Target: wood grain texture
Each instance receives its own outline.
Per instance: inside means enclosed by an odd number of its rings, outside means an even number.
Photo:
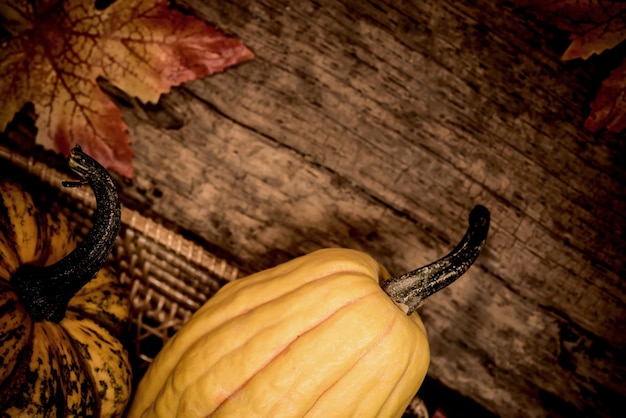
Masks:
[[[136,154],[134,181],[123,190],[126,202],[173,223],[232,256],[245,271],[254,272],[321,247],[338,246],[365,250],[397,274],[428,263],[447,253],[463,234],[471,207],[480,202],[492,211],[492,228],[483,254],[465,277],[428,301],[421,311],[431,340],[432,360],[429,375],[505,417],[616,416],[626,399],[626,221],[626,143],[623,136],[583,132],[582,124],[605,70],[600,59],[563,63],[559,57],[567,43],[566,37],[536,23],[507,3],[483,1],[353,1],[273,0],[253,1],[179,0],[177,6],[242,38],[257,56],[253,61],[173,90],[156,105],[143,105],[131,99],[120,101]]]
[[[191,83],[163,98],[158,108],[134,107],[125,112],[137,155],[135,189],[144,192],[135,198],[153,211],[236,256],[245,270],[258,270],[321,247],[344,246],[364,250],[398,273],[427,263],[445,254],[464,232],[468,211],[478,202],[492,211],[492,229],[485,252],[465,278],[430,300],[422,310],[433,347],[430,375],[503,416],[613,415],[625,397],[626,320],[624,270],[625,171],[619,162],[624,155],[624,139],[604,134],[593,136],[580,130],[596,85],[593,65],[560,62],[555,38],[543,38],[518,11],[490,2],[221,1],[187,1],[178,3],[186,10],[241,37],[258,54],[255,60],[219,75]],[[145,198],[156,188],[159,198]]]

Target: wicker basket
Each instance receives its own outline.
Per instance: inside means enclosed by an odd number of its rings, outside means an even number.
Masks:
[[[131,348],[136,378],[141,377],[147,367],[166,341],[174,335],[198,308],[224,284],[239,277],[239,271],[237,267],[209,252],[200,246],[133,210],[122,206],[120,231],[108,264],[130,289],[132,334]],[[63,188],[61,182],[68,179],[68,175],[32,157],[26,157],[0,143],[0,157],[16,168],[35,178],[53,199],[53,205],[66,214],[74,226],[79,237],[84,237],[91,228],[91,216],[95,207],[95,199],[88,188]],[[404,417],[427,418],[428,413],[422,400],[416,396]]]

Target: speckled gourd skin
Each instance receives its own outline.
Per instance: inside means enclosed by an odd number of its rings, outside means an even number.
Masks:
[[[344,249],[324,249],[230,283],[217,292],[163,348],[139,384],[128,418],[149,417],[299,417],[360,416],[400,417],[423,381],[429,364],[429,349],[424,326],[416,313],[407,316],[380,287],[379,281],[390,277],[387,270],[363,252]]]
[[[116,417],[122,416],[131,391],[131,371],[127,353],[119,339],[126,326],[130,305],[127,290],[108,270],[103,269],[71,298],[61,321],[34,320],[10,280],[22,265],[29,264],[45,266],[58,262],[76,247],[69,221],[60,213],[53,214],[40,212],[31,196],[15,182],[7,179],[0,180],[0,416],[48,417],[65,416]]]

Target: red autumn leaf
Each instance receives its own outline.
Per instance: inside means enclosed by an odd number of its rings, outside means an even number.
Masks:
[[[570,33],[570,45],[563,55],[564,61],[578,58],[586,59],[595,54],[599,54],[606,50],[614,47],[626,39],[626,2],[599,0],[515,0],[515,4],[524,8],[532,13],[542,20],[555,25],[559,28]]]
[[[100,76],[127,93],[145,102],[155,102],[172,87],[220,71],[254,56],[239,40],[227,36],[197,19],[170,8],[167,0],[118,0],[102,10],[96,9],[94,0],[11,0],[0,3],[0,20],[14,36],[0,44],[0,96],[5,100],[0,112],[0,131],[4,130],[19,109],[27,102],[33,103],[37,116],[37,142],[49,149],[66,154],[77,143],[105,166],[132,178],[132,151],[121,113],[112,100],[98,88],[97,80]]]
[[[590,131],[595,132],[606,127],[608,131],[616,132],[620,132],[626,128],[626,58],[620,67],[612,71],[609,77],[605,79],[599,92],[591,106],[591,113],[585,122],[584,127]]]
[[[542,20],[555,25],[559,28],[570,33],[570,45],[564,53],[562,59],[569,60],[579,58],[586,59],[595,54],[600,54],[606,50],[614,47],[626,40],[626,2],[620,1],[592,0],[583,1],[579,0],[514,0],[515,4],[526,9]],[[622,66],[614,70],[608,78],[603,82],[601,89],[591,107],[591,111],[584,125],[586,129],[594,132],[604,128],[614,132],[619,132],[626,128],[626,60]]]

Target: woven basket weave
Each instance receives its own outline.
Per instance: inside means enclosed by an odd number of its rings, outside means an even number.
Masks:
[[[120,231],[108,264],[130,289],[132,334],[132,350],[136,378],[140,377],[166,341],[178,331],[198,308],[224,284],[241,276],[237,267],[209,252],[200,246],[133,210],[122,206]],[[79,237],[84,237],[92,227],[91,217],[96,204],[90,188],[63,188],[61,182],[68,179],[68,175],[30,157],[26,157],[0,143],[0,157],[16,168],[36,177],[53,195],[54,205],[70,219]],[[422,400],[416,396],[403,417],[428,418],[428,413]]]

